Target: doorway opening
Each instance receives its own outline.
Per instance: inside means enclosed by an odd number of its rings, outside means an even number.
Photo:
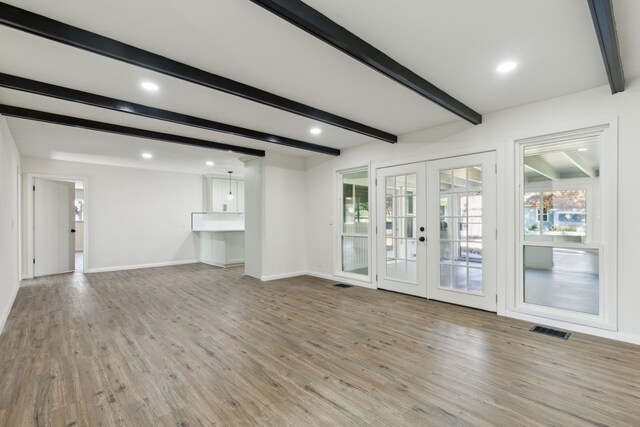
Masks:
[[[70,272],[81,274],[88,271],[88,221],[86,199],[87,201],[87,179],[83,177],[56,176],[40,174],[29,174],[25,183],[27,214],[27,257],[25,277],[30,278]]]

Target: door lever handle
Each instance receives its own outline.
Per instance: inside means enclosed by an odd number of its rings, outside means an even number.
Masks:
[[[74,233],[77,231],[74,229],[69,230],[72,232],[70,233]]]

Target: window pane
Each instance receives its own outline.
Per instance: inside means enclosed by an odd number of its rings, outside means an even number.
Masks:
[[[342,236],[342,271],[350,273],[368,275],[368,237],[350,237]]]
[[[482,168],[479,166],[476,166],[467,168],[467,173],[468,187],[469,191],[473,191],[475,189],[480,189],[482,185]]]
[[[571,249],[555,247],[524,246],[524,301],[528,303],[580,312],[598,315],[599,311],[599,253],[597,249]]]
[[[453,172],[453,186],[454,190],[462,190],[466,189],[466,168],[461,168],[463,169],[455,169]]]
[[[369,222],[369,186],[368,171],[359,171],[342,174],[342,227],[341,247],[342,271],[350,273],[368,275],[368,244]]]
[[[360,171],[342,175],[343,187],[343,234],[355,234],[368,235],[369,210],[368,171]]]
[[[450,170],[444,170],[440,171],[440,191],[450,191],[452,187],[451,186],[452,179],[451,176],[452,171]]]
[[[524,153],[524,171],[523,226],[524,240],[531,241],[569,242],[577,243],[597,242],[599,237],[590,230],[598,230],[597,217],[588,218],[588,210],[597,209],[597,205],[588,200],[598,188],[600,169],[600,139],[594,137],[558,142],[526,146]]]
[[[395,176],[395,195],[397,196],[401,196],[405,195],[406,189],[406,187],[405,176],[403,175],[399,176]]]

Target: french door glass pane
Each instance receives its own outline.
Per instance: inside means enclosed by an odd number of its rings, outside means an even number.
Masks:
[[[416,257],[416,219],[415,215],[416,197],[416,174],[405,174],[385,178],[385,199],[386,207],[385,212],[386,216],[385,220],[386,250],[386,269],[385,273],[387,278],[413,282],[417,280]]]
[[[440,181],[440,287],[468,292],[483,293],[482,275],[482,168],[478,166],[444,170],[439,173]]]

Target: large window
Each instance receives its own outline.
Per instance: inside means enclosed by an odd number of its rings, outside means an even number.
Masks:
[[[359,170],[340,174],[341,186],[341,233],[340,237],[341,259],[341,271],[347,273],[365,275],[369,274],[369,199],[369,179],[367,170]]]
[[[601,314],[602,283],[599,269],[601,253],[600,176],[601,152],[600,134],[557,141],[528,144],[522,146],[522,163],[523,177],[521,214],[523,302],[527,304],[597,316]]]

